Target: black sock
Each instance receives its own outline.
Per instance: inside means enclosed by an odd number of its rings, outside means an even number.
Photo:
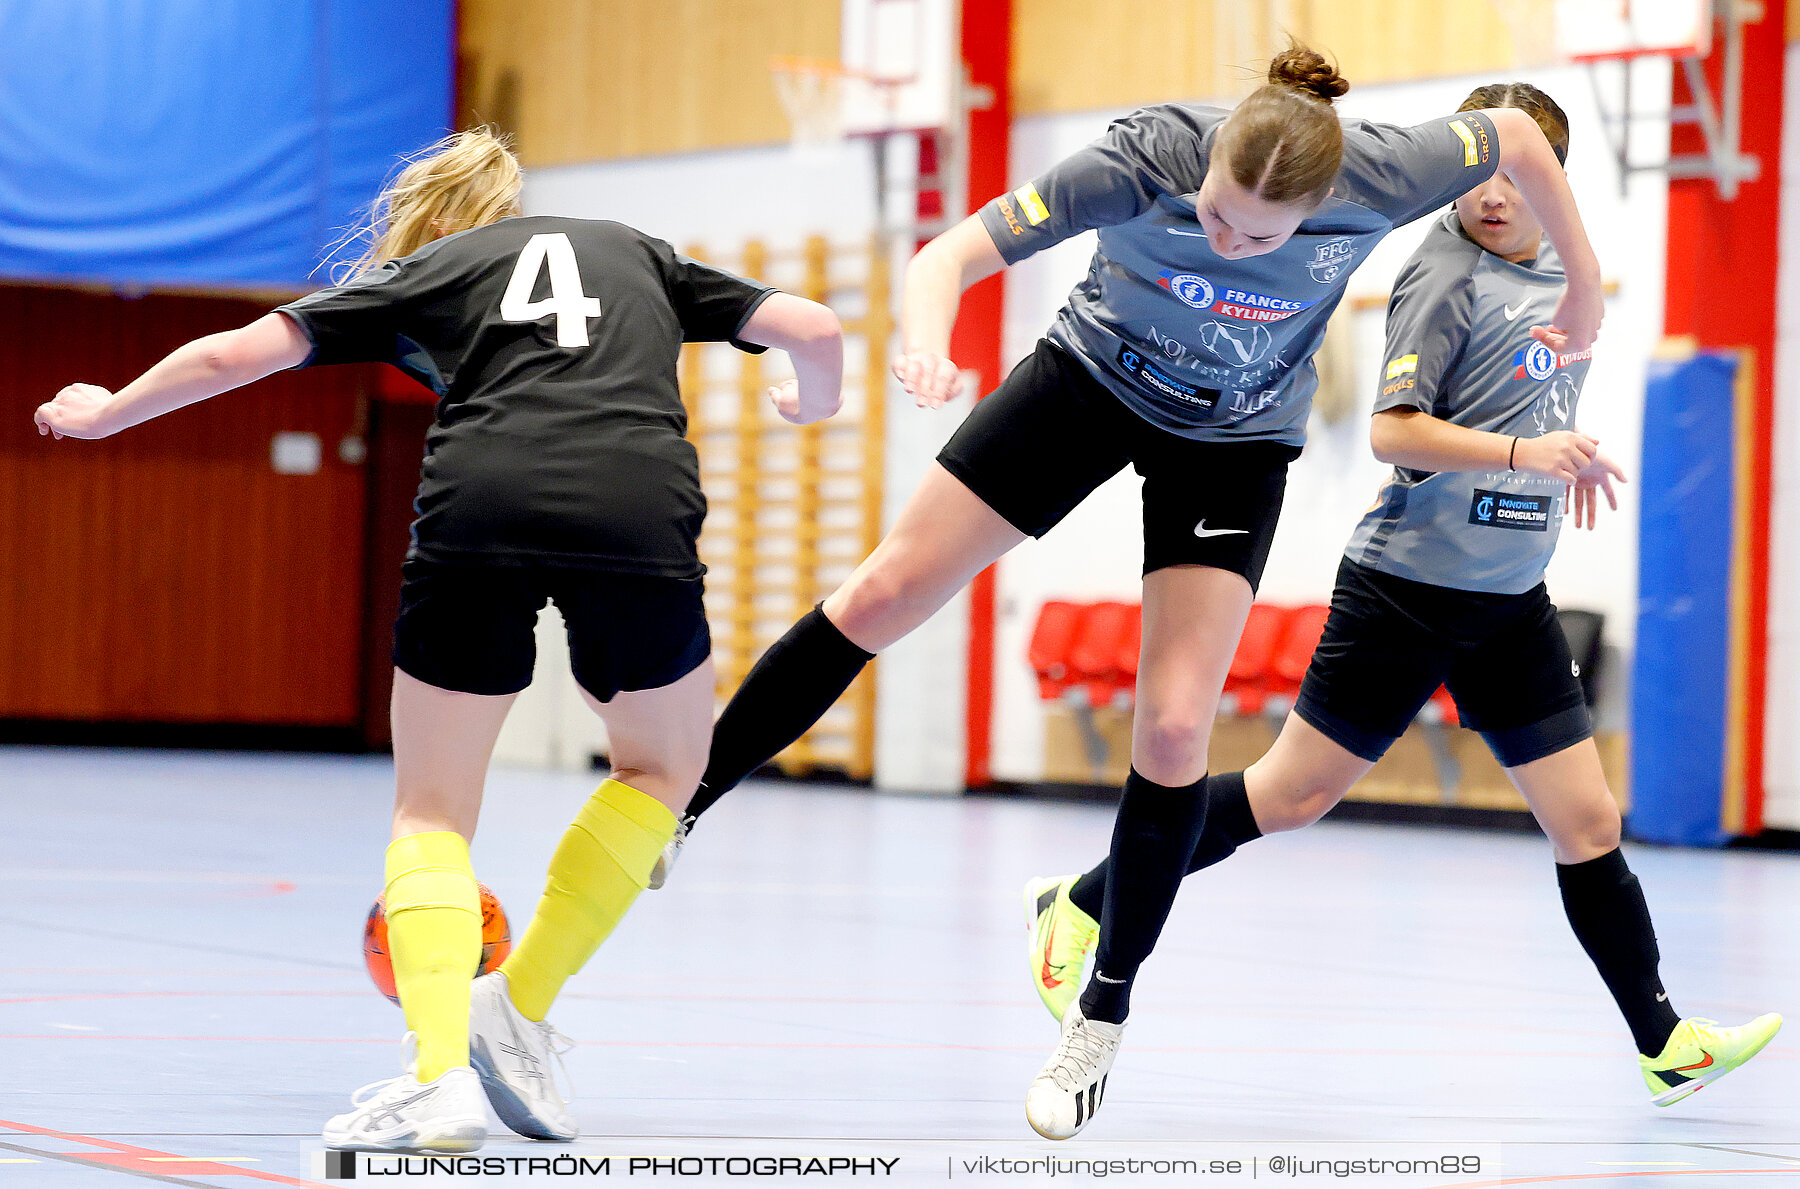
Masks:
[[[1086,1018],[1121,1024],[1127,1017],[1132,980],[1156,943],[1202,831],[1207,814],[1207,778],[1185,787],[1161,786],[1143,777],[1133,768],[1124,786],[1112,840],[1106,895],[1092,980],[1081,997],[1081,1011]]]
[[[1202,831],[1187,869],[1189,875],[1231,856],[1239,846],[1262,836],[1248,801],[1243,772],[1233,772],[1207,777],[1207,811]],[[1070,901],[1096,919],[1102,915],[1106,895],[1108,860],[1103,860],[1071,886]]]
[[[685,815],[690,824],[738,783],[800,737],[827,712],[874,656],[848,640],[817,606],[760,657],[715,724],[707,768]]]
[[[1660,956],[1650,916],[1638,879],[1630,870],[1620,850],[1578,864],[1557,865],[1557,877],[1566,914],[1579,942],[1588,954],[1624,1016],[1640,1052],[1647,1056],[1659,1055],[1679,1020],[1663,988],[1657,969]]]

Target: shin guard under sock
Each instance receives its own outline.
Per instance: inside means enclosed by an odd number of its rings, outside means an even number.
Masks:
[[[1134,768],[1126,780],[1113,835],[1107,886],[1093,975],[1080,1000],[1084,1017],[1111,1023],[1123,1023],[1128,1012],[1131,986],[1139,967],[1154,947],[1192,857],[1207,814],[1207,778],[1183,787],[1161,786],[1141,776]]]
[[[417,1036],[416,1076],[422,1083],[434,1080],[449,1068],[468,1065],[468,1028],[471,980],[480,964],[482,926],[478,886],[470,864],[468,844],[460,834],[446,831],[414,834],[395,839],[386,850],[385,913],[388,925],[388,944],[396,988],[409,1028]]]
[[[715,726],[707,768],[684,816],[690,824],[733,787],[800,737],[827,712],[875,655],[851,642],[824,614],[820,605],[803,617],[760,657],[721,714]]]
[[[1624,1016],[1640,1052],[1650,1057],[1659,1056],[1680,1019],[1669,1002],[1658,972],[1660,956],[1650,915],[1637,877],[1630,870],[1619,848],[1581,864],[1557,865],[1557,876],[1566,915],[1580,944],[1588,954]]]
[[[645,793],[615,780],[606,780],[587,801],[559,843],[550,863],[545,891],[521,940],[502,966],[514,1005],[530,1020],[542,1021],[565,981],[586,963],[647,885],[652,866],[675,831],[676,819],[666,807]]]
[[[1202,831],[1187,869],[1189,875],[1231,857],[1239,846],[1262,837],[1248,800],[1243,771],[1207,777],[1207,809]],[[1106,893],[1108,860],[1103,860],[1071,886],[1070,900],[1091,917],[1099,919],[1103,911]]]

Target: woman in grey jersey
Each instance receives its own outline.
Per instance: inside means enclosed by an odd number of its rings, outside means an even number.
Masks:
[[[1578,675],[1542,579],[1570,498],[1578,526],[1593,527],[1600,493],[1616,508],[1611,481],[1625,477],[1574,424],[1589,351],[1556,350],[1528,333],[1554,307],[1565,281],[1563,264],[1507,174],[1497,172],[1437,220],[1397,280],[1387,315],[1387,347],[1370,430],[1375,454],[1396,469],[1346,546],[1326,626],[1295,705],[1270,752],[1244,772],[1212,776],[1210,812],[1187,867],[1211,866],[1262,834],[1305,827],[1332,808],[1399,737],[1440,683],[1453,693],[1464,724],[1480,731],[1552,841],[1567,918],[1621,1009],[1640,1051],[1640,1069],[1658,1106],[1677,1101],[1756,1054],[1781,1025],[1773,1013],[1734,1029],[1677,1017],[1659,978],[1657,945],[1643,895],[1620,851],[1621,818],[1601,768]],[[1104,862],[1084,876],[1034,881],[1026,890],[1034,925],[1029,954],[1033,980],[1051,1013],[1063,1016],[1111,899]],[[1514,107],[1532,114],[1562,158],[1569,144],[1566,117],[1547,95],[1524,83],[1476,89],[1464,109]]]
[[[959,393],[959,371],[949,357],[950,334],[963,288],[1062,239],[1096,228],[1099,244],[1091,265],[1035,352],[974,410],[930,468],[890,533],[844,584],[766,653],[721,716],[694,815],[800,734],[825,711],[873,655],[921,624],[981,570],[1029,537],[1043,535],[1100,484],[1129,464],[1144,476],[1143,640],[1132,761],[1111,846],[1117,880],[1100,939],[1099,974],[1027,1098],[1027,1119],[1042,1135],[1066,1139],[1091,1115],[1122,1033],[1130,983],[1166,917],[1206,813],[1206,745],[1226,671],[1253,599],[1280,507],[1287,463],[1298,454],[1316,377],[1311,360],[1352,271],[1392,228],[1441,207],[1503,166],[1518,182],[1568,263],[1569,281],[1549,321],[1531,332],[1557,353],[1587,350],[1601,321],[1599,270],[1556,157],[1531,118],[1512,110],[1475,111],[1406,128],[1338,119],[1330,103],[1349,86],[1321,56],[1295,44],[1271,63],[1268,82],[1231,111],[1179,102],[1146,108],[1114,123],[1103,137],[922,247],[906,271],[898,377],[920,406],[938,406]]]
[[[246,326],[185,345],[118,392],[72,384],[35,412],[40,432],[73,439],[104,437],[287,368],[362,361],[394,363],[440,397],[427,447],[395,631],[392,713],[396,795],[384,890],[394,982],[413,1044],[403,1075],[366,1086],[323,1130],[330,1148],[467,1152],[486,1138],[482,1090],[506,1125],[531,1138],[571,1140],[579,1131],[550,1074],[561,1039],[544,1019],[553,1000],[632,904],[697,784],[709,740],[715,693],[696,539],[706,509],[675,372],[683,341],[728,341],[751,353],[772,345],[790,353],[797,375],[768,393],[783,418],[808,423],[837,410],[843,357],[838,319],[825,307],[677,255],[666,243],[615,222],[522,215],[520,166],[505,145],[483,129],[456,135],[408,164],[378,201],[374,242],[347,282],[304,297]],[[537,911],[503,967],[470,983],[481,961],[481,911],[469,854],[490,755],[510,706],[531,680],[538,613],[549,599],[563,613],[577,685],[608,729],[613,770],[560,840]]]

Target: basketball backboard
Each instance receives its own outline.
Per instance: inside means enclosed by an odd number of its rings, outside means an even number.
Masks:
[[[1703,59],[1710,51],[1713,25],[1711,0],[1555,0],[1556,43],[1561,56],[1578,62],[1654,55]]]

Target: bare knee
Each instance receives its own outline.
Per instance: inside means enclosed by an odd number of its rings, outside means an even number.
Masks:
[[[1603,799],[1596,799],[1579,814],[1557,824],[1553,830],[1547,828],[1558,862],[1565,864],[1585,862],[1609,853],[1620,846],[1622,823],[1617,805],[1608,793]]]
[[[1146,721],[1140,712],[1133,739],[1133,764],[1140,775],[1152,782],[1170,787],[1182,787],[1200,780],[1207,771],[1207,726],[1196,713],[1173,710],[1163,710],[1149,715]]]
[[[625,785],[664,804],[671,812],[679,814],[693,797],[703,772],[703,763],[684,764],[670,765],[615,766],[610,773],[610,779]]]
[[[894,566],[876,564],[855,574],[824,602],[824,611],[834,626],[847,638],[865,650],[876,653],[909,633],[937,611],[948,596],[930,576],[911,573]]]
[[[1276,779],[1252,765],[1245,775],[1247,792],[1258,829],[1265,834],[1298,830],[1314,824],[1340,802],[1349,787],[1326,775],[1316,774]]]

